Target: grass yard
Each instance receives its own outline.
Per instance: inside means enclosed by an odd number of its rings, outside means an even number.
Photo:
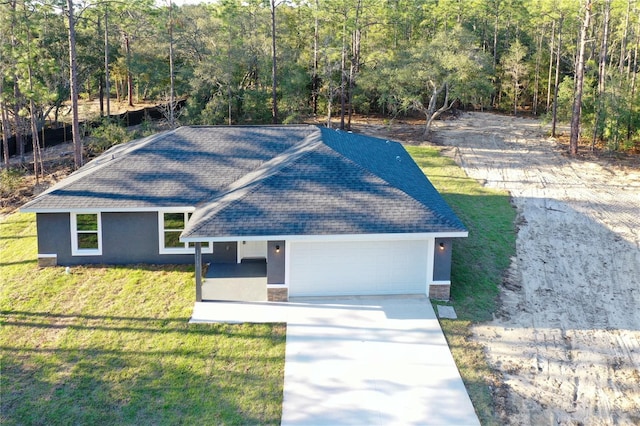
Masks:
[[[193,266],[74,267],[68,275],[62,267],[39,269],[36,264],[36,237],[35,214],[13,214],[0,222],[0,275],[2,279],[0,353],[0,425],[31,424],[53,425],[64,424],[279,424],[281,415],[285,341],[284,324],[260,325],[187,324],[194,302]]]
[[[425,147],[406,147],[409,152],[466,226],[469,232],[469,238],[454,240],[452,272],[451,305],[455,307],[459,320],[440,319],[440,322],[459,370],[481,421],[483,425],[500,424],[495,416],[494,400],[490,387],[499,387],[499,381],[487,363],[482,348],[472,340],[472,323],[490,320],[495,309],[503,273],[509,266],[511,256],[515,256],[515,241],[516,237],[515,222],[516,210],[511,206],[509,195],[505,192],[486,188],[467,176],[450,158],[441,156],[437,148]]]

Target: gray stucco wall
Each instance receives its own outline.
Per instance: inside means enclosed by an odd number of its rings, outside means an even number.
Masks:
[[[70,215],[65,213],[49,213],[47,214],[37,214],[36,217],[37,230],[38,254],[56,254],[60,265],[66,265],[71,256]]]
[[[285,280],[285,241],[268,241],[267,248],[267,284],[284,284]],[[276,252],[276,246],[279,246],[279,252]]]
[[[452,247],[452,239],[448,238],[435,238],[434,258],[433,281],[450,281],[451,277],[451,269]],[[440,244],[442,243],[444,248],[442,250]]]
[[[142,212],[138,213],[102,213],[102,256],[71,256],[70,215],[67,213],[37,213],[38,241],[38,254],[56,254],[58,265],[67,266],[85,264],[134,264],[138,263],[155,264],[185,264],[194,263],[194,254],[159,254],[159,237],[157,212]],[[203,262],[214,262],[212,254],[203,254]]]

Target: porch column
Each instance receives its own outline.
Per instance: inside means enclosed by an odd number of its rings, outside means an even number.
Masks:
[[[201,243],[196,241],[195,246],[195,272],[196,294],[196,301],[201,303],[202,299],[202,258]]]

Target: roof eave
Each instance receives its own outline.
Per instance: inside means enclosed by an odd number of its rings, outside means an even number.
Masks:
[[[442,231],[440,232],[400,233],[351,234],[302,235],[280,235],[276,234],[272,235],[240,236],[225,236],[209,237],[199,236],[181,237],[180,241],[185,243],[192,242],[216,242],[239,241],[263,241],[267,240],[306,241],[374,241],[413,240],[421,240],[429,238],[464,238],[468,237],[468,231]]]

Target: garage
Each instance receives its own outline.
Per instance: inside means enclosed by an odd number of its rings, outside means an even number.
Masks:
[[[318,296],[409,294],[427,294],[427,271],[428,239],[418,240],[364,241],[295,241],[290,243],[288,264],[289,270],[289,297]]]

